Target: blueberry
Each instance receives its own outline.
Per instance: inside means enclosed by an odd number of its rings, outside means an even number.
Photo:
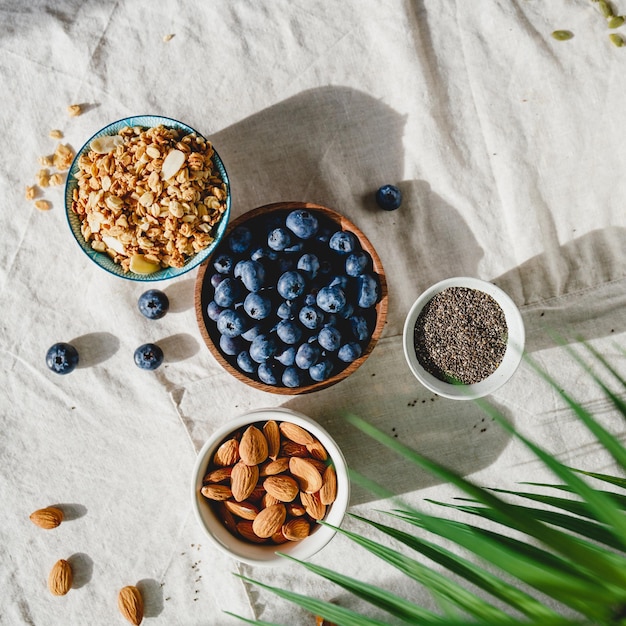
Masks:
[[[314,305],[316,302],[316,297],[315,293],[310,293],[305,296],[304,303],[305,305],[310,306]]]
[[[339,286],[335,285],[336,286],[326,286],[320,289],[316,297],[316,301],[319,308],[328,313],[335,313],[341,311],[346,304],[347,300],[344,291]]]
[[[282,251],[291,245],[291,236],[289,232],[285,228],[279,227],[274,229],[269,233],[267,241],[268,246],[273,250],[278,251]]]
[[[282,382],[286,387],[293,388],[297,387],[302,386],[303,382],[303,378],[302,371],[296,367],[292,366],[288,366],[284,371],[282,375]]]
[[[162,350],[158,345],[151,343],[140,345],[134,352],[134,363],[140,368],[146,370],[155,370],[162,364],[164,356]]]
[[[327,259],[323,259],[320,263],[320,268],[319,272],[324,275],[329,274],[332,270],[332,264]]]
[[[281,376],[281,367],[274,362],[262,362],[258,367],[257,374],[260,380],[264,383],[270,385],[277,385],[278,381]]]
[[[228,244],[231,251],[237,254],[240,254],[246,251],[250,246],[252,239],[252,234],[249,228],[245,226],[238,226],[233,230],[228,239]]]
[[[331,352],[338,350],[341,345],[341,332],[334,326],[326,325],[319,331],[318,340],[319,345],[326,351]]]
[[[241,335],[247,328],[247,323],[244,315],[237,310],[229,309],[224,309],[217,319],[217,328],[221,335],[229,337],[235,337]]]
[[[257,369],[257,365],[253,361],[250,356],[248,351],[244,350],[239,352],[237,356],[237,364],[239,369],[247,373],[254,373]]]
[[[261,363],[271,358],[277,352],[277,345],[274,338],[265,334],[261,334],[254,338],[250,346],[249,351],[251,357],[256,363]]]
[[[306,283],[304,276],[298,271],[292,270],[283,273],[278,280],[277,285],[277,290],[281,297],[287,300],[293,300],[299,297],[305,291]]]
[[[338,286],[345,291],[348,285],[348,277],[344,274],[334,276],[329,284],[332,288],[334,286]]]
[[[320,357],[320,350],[315,344],[305,343],[299,346],[296,352],[295,363],[299,368],[308,370],[313,365],[317,362]]]
[[[289,246],[284,249],[284,252],[292,254],[297,252],[301,252],[304,248],[304,243],[302,242],[298,242]]]
[[[376,192],[375,196],[376,202],[380,208],[386,211],[392,211],[398,209],[402,202],[402,194],[399,188],[393,185],[387,184],[380,187]]]
[[[219,316],[225,308],[220,306],[214,301],[210,301],[207,306],[207,315],[211,320],[216,322]]]
[[[71,373],[75,369],[78,364],[79,360],[78,352],[74,346],[68,343],[60,342],[52,345],[48,350],[46,354],[46,363],[48,368],[55,373],[63,375]]]
[[[225,335],[221,335],[219,343],[221,351],[230,356],[234,356],[243,350],[244,346],[242,339],[238,336],[233,337]]]
[[[216,273],[211,276],[210,282],[213,288],[215,289],[219,284],[219,283],[223,281],[226,276],[224,274]]]
[[[261,320],[266,318],[271,313],[272,307],[271,300],[265,295],[258,293],[249,293],[244,300],[243,307],[248,316],[256,320]]]
[[[343,255],[347,255],[351,253],[356,249],[357,249],[358,241],[354,234],[348,231],[336,231],[331,237],[328,244],[330,248],[339,254]]]
[[[220,254],[215,260],[213,265],[217,272],[221,274],[226,274],[230,273],[233,267],[233,261],[232,257],[226,254]]]
[[[319,230],[315,238],[317,242],[324,244],[328,244],[329,241],[332,234],[332,232],[328,227],[323,227],[319,229]]]
[[[258,335],[263,333],[264,331],[263,327],[259,324],[255,324],[246,330],[241,334],[242,338],[251,343]]]
[[[302,330],[293,320],[281,320],[278,324],[276,330],[278,337],[286,344],[292,345],[298,343],[302,336]]]
[[[361,356],[362,350],[360,344],[356,342],[350,342],[343,345],[339,349],[338,354],[338,358],[342,361],[348,363],[352,362]]]
[[[292,366],[295,362],[296,348],[292,345],[287,347],[279,353],[275,355],[276,360],[280,362],[283,366]]]
[[[370,308],[376,304],[379,298],[380,292],[379,284],[376,278],[370,274],[362,274],[357,278],[358,292],[358,296],[357,303],[360,308]]]
[[[347,319],[353,315],[354,311],[354,307],[352,303],[351,302],[347,302],[343,309],[339,312],[339,316],[344,319]]]
[[[347,258],[345,264],[345,271],[348,276],[355,277],[365,272],[369,268],[371,260],[369,254],[362,250],[351,254]]]
[[[258,248],[251,253],[250,258],[253,261],[267,260],[271,261],[275,261],[278,257],[277,252],[267,247]]]
[[[265,267],[258,261],[247,260],[242,262],[240,269],[240,274],[241,280],[248,291],[253,292],[258,292],[263,287],[265,280]]]
[[[348,319],[353,334],[357,341],[363,341],[369,338],[370,334],[368,327],[367,321],[363,316],[355,315]]]
[[[317,382],[321,382],[329,378],[332,372],[333,368],[332,362],[328,359],[324,359],[311,366],[308,371],[311,379]]]
[[[298,237],[302,239],[309,239],[317,233],[319,227],[317,218],[311,213],[304,209],[298,209],[289,213],[286,218],[286,226]]]
[[[217,304],[225,308],[233,305],[240,296],[242,290],[240,282],[233,278],[227,277],[221,282],[217,286],[214,293],[214,299]]]
[[[306,305],[300,309],[298,317],[302,325],[307,329],[314,330],[320,327],[324,321],[324,313],[316,306],[310,305]]]
[[[156,289],[150,289],[142,294],[138,300],[138,308],[141,314],[145,316],[146,318],[155,320],[163,317],[167,312],[169,308],[169,299],[165,293]]]
[[[290,300],[285,300],[278,306],[277,311],[277,315],[282,319],[290,319],[295,317],[295,309],[296,305],[294,301]]]

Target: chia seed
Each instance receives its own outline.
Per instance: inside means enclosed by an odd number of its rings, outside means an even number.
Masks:
[[[504,312],[494,298],[482,291],[463,287],[450,287],[436,294],[425,306],[416,320],[414,331],[414,346],[417,357],[424,369],[441,381],[465,384],[472,384],[482,381],[494,372],[502,361],[506,350],[508,331]]]

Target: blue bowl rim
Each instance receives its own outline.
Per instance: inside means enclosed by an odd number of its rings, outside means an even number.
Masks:
[[[104,253],[93,250],[85,241],[80,232],[80,223],[77,217],[76,231],[72,221],[71,202],[71,194],[76,185],[76,174],[78,160],[95,138],[112,134],[111,130],[127,126],[140,126],[146,128],[156,125],[160,123],[167,127],[175,127],[190,133],[194,133],[208,141],[204,135],[189,125],[174,118],[159,115],[146,114],[130,116],[111,122],[94,133],[76,153],[67,174],[64,191],[64,199],[66,219],[71,232],[83,252],[99,267],[112,275],[132,281],[145,282],[154,282],[171,279],[182,275],[197,267],[210,256],[222,238],[228,225],[231,209],[231,195],[230,180],[223,162],[214,145],[212,159],[215,166],[226,187],[227,192],[226,203],[226,209],[214,232],[214,241],[206,248],[193,256],[180,268],[164,268],[152,274],[138,274],[130,271],[126,273]],[[154,120],[150,123],[146,123],[147,120]]]

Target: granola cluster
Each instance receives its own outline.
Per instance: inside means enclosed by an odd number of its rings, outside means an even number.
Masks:
[[[211,143],[195,133],[187,134],[180,130],[159,125],[151,128],[124,127],[116,137],[95,139],[89,150],[78,158],[77,187],[73,192],[72,211],[81,219],[81,233],[96,251],[106,253],[126,271],[134,271],[133,264],[139,257],[143,268],[182,267],[189,258],[213,243],[212,229],[220,220],[226,209],[227,186],[214,167],[212,159],[214,153]]]

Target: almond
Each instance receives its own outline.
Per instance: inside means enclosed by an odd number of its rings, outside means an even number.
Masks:
[[[282,530],[283,534],[289,541],[298,541],[307,537],[310,532],[310,525],[306,518],[302,517],[297,517],[291,519],[284,524],[283,523]]]
[[[282,435],[286,438],[296,443],[303,445],[312,444],[315,442],[315,438],[306,430],[298,425],[288,422],[280,422],[279,428]]]
[[[271,538],[272,543],[277,544],[277,545],[286,543],[288,540],[283,533],[282,529],[281,529],[275,533]]]
[[[319,441],[315,440],[314,442],[306,445],[307,450],[312,457],[321,461],[326,461],[328,458],[328,453],[324,447]]]
[[[227,467],[220,467],[206,474],[203,480],[203,484],[212,483],[219,483],[230,479],[231,474],[232,470],[232,466]]]
[[[231,475],[231,488],[233,497],[239,502],[247,499],[253,492],[257,484],[259,476],[259,468],[255,465],[247,465],[242,459],[233,467]]]
[[[309,452],[305,445],[299,444],[289,440],[284,440],[281,444],[279,455],[289,457],[300,457],[305,458],[310,456]]]
[[[144,605],[142,596],[138,588],[134,586],[125,586],[119,591],[118,598],[118,607],[123,617],[133,625],[138,626],[142,622],[144,614]]]
[[[276,498],[272,495],[266,492],[261,500],[261,508],[266,508],[273,505],[280,503],[281,501]]]
[[[48,587],[51,593],[56,596],[62,596],[67,594],[72,586],[73,578],[73,572],[71,566],[68,561],[61,559],[54,564],[49,574],[48,581]]]
[[[225,508],[237,517],[248,520],[254,520],[258,514],[259,510],[257,506],[247,501],[239,502],[235,502],[231,500],[224,501]]]
[[[62,510],[57,507],[50,506],[45,508],[34,511],[29,518],[34,524],[44,529],[53,529],[60,525],[64,518],[64,514]]]
[[[239,446],[239,454],[242,461],[248,465],[257,465],[268,459],[268,445],[267,440],[264,435],[259,429],[252,425],[248,427],[242,436]]]
[[[300,497],[302,503],[306,509],[307,514],[317,521],[324,518],[326,511],[326,506],[322,504],[318,494],[314,493],[312,494],[301,492]]]
[[[248,500],[255,502],[257,502],[261,500],[266,493],[266,492],[262,484],[257,484],[257,485],[253,491],[248,498]]]
[[[263,482],[263,486],[267,492],[269,494],[281,502],[290,502],[295,499],[300,489],[298,484],[294,478],[286,475],[268,476]]]
[[[306,514],[306,509],[301,503],[297,502],[290,502],[286,504],[287,514],[293,517],[298,517],[302,516]]]
[[[220,445],[213,458],[213,464],[222,467],[234,465],[239,459],[239,443],[236,439],[231,438]]]
[[[328,465],[324,462],[315,458],[309,458],[308,461],[317,468],[321,475],[323,475]]]
[[[255,535],[262,538],[268,538],[275,534],[282,526],[286,517],[286,510],[284,504],[276,504],[261,510],[252,523],[252,528]]]
[[[233,494],[231,488],[225,485],[215,484],[210,484],[202,487],[201,490],[202,495],[211,500],[222,501],[227,500],[231,498]]]
[[[323,484],[319,491],[320,502],[325,505],[330,505],[335,501],[337,493],[337,481],[336,472],[334,466],[328,466],[324,472],[323,477]]]
[[[226,508],[226,504],[227,500],[222,502],[216,503],[217,512],[224,525],[232,534],[237,535],[237,523],[232,513]]]
[[[269,420],[263,427],[263,432],[266,438],[268,445],[268,456],[273,459],[277,459],[276,458],[280,449],[280,431],[278,425],[274,420]]]
[[[239,534],[245,539],[254,543],[265,543],[266,538],[262,538],[255,534],[253,527],[253,521],[244,520],[238,523],[236,527]]]
[[[301,491],[308,493],[315,493],[322,487],[322,476],[319,470],[310,460],[297,457],[292,457],[289,462],[289,472],[295,477],[299,484]]]
[[[289,457],[281,457],[274,460],[271,460],[262,465],[260,469],[260,476],[270,476],[279,474],[285,472],[289,467]]]

